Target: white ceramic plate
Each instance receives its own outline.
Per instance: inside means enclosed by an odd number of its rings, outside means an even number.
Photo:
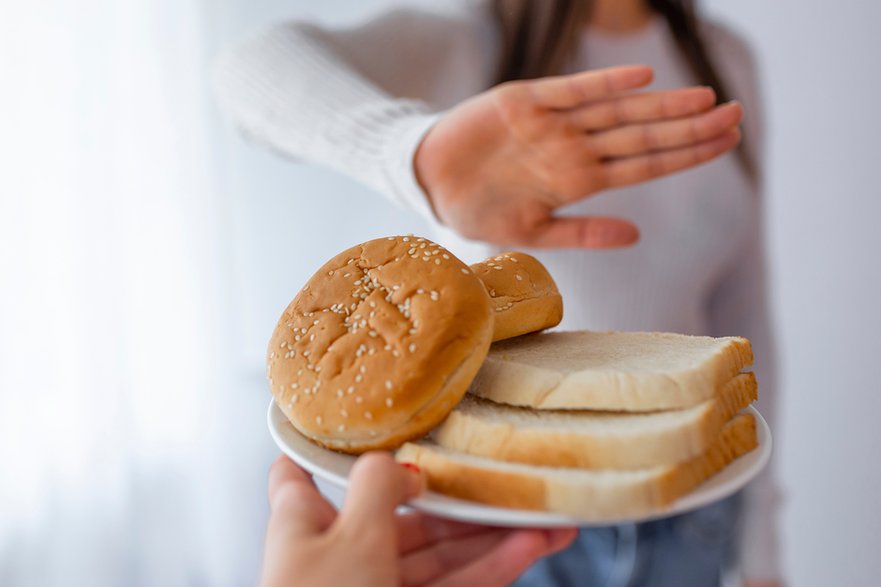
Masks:
[[[620,519],[588,519],[550,512],[501,508],[452,498],[429,491],[408,503],[411,507],[441,517],[487,525],[517,527],[579,527],[602,526],[652,520],[686,512],[715,502],[735,493],[759,473],[768,462],[772,447],[770,430],[761,415],[750,406],[747,411],[755,415],[757,424],[758,448],[736,460],[722,471],[668,507],[651,512],[638,518]],[[355,457],[325,449],[313,443],[297,432],[273,401],[269,407],[268,422],[271,435],[281,450],[295,462],[318,478],[344,489]]]

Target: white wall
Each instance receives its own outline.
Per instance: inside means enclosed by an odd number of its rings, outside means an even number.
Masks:
[[[748,35],[760,58],[763,71],[769,136],[768,150],[770,234],[774,294],[783,364],[783,400],[778,452],[787,496],[784,522],[785,550],[792,584],[805,587],[834,585],[869,586],[881,582],[881,561],[877,555],[881,539],[881,429],[875,421],[881,407],[881,381],[878,377],[881,287],[881,187],[879,94],[881,90],[881,37],[877,29],[881,8],[877,2],[853,0],[839,3],[745,0],[735,3],[715,0],[707,3],[711,13],[722,15]]]
[[[832,3],[780,0],[775,2],[707,0],[707,11],[725,18],[751,40],[762,65],[769,135],[767,200],[774,300],[782,359],[783,389],[782,421],[776,433],[786,495],[784,534],[786,560],[791,586],[876,586],[881,576],[881,503],[880,428],[875,421],[881,409],[881,389],[877,365],[881,359],[881,310],[881,233],[876,226],[881,215],[881,184],[879,95],[881,91],[881,36],[877,31],[881,5],[868,0]],[[224,179],[236,221],[232,224],[239,280],[237,293],[245,318],[241,325],[241,360],[258,372],[266,336],[283,307],[320,261],[330,257],[340,246],[390,232],[418,232],[423,224],[413,215],[399,211],[352,182],[326,171],[286,162],[232,139],[225,130]],[[316,17],[331,23],[353,20],[391,1],[313,3],[263,0],[227,3],[226,14],[212,7],[218,43],[226,42],[258,24],[290,15]],[[289,265],[282,271],[266,263],[266,251],[290,250]],[[339,224],[335,232],[325,229],[332,221]]]

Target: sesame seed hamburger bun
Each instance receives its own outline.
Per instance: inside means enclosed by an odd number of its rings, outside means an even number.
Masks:
[[[557,326],[562,319],[563,305],[561,296],[553,279],[545,267],[536,258],[521,252],[508,252],[472,265],[471,269],[483,282],[490,297],[494,315],[493,342]]]
[[[485,288],[469,267],[436,243],[413,236],[380,238],[351,248],[335,256],[313,275],[282,314],[270,341],[268,351],[268,378],[276,403],[299,432],[322,446],[356,455],[369,450],[395,448],[405,441],[420,437],[442,421],[463,396],[487,354],[493,331],[493,315]]]

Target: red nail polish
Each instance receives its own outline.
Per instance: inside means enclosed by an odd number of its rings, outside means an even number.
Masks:
[[[421,470],[416,464],[408,462],[402,462],[400,463],[399,463],[402,467],[406,468],[418,474],[421,473]]]

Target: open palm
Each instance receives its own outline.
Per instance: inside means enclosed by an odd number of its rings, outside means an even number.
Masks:
[[[461,103],[447,113],[426,135],[415,156],[416,173],[440,220],[466,237],[508,246],[517,245],[540,247],[612,247],[630,244],[638,238],[638,230],[631,222],[612,218],[555,216],[555,210],[605,189],[646,181],[709,161],[735,147],[741,138],[737,127],[743,111],[737,102],[714,107],[716,94],[709,88],[699,87],[657,92],[633,93],[651,82],[652,70],[645,66],[624,66],[563,76],[505,83]]]

